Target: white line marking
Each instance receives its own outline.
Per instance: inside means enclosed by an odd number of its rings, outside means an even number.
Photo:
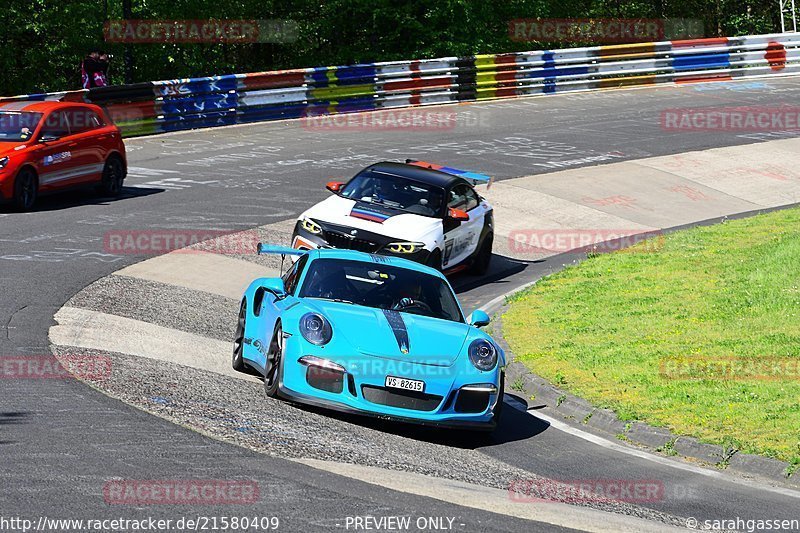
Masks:
[[[792,489],[772,486],[741,479],[735,478],[722,472],[715,471],[692,465],[682,463],[672,459],[655,455],[651,453],[621,445],[599,436],[586,432],[545,414],[540,411],[531,412],[519,401],[510,397],[506,397],[507,403],[515,409],[526,412],[530,415],[549,423],[553,428],[607,449],[650,461],[672,468],[678,469],[724,481],[746,486],[756,490],[765,490],[793,498],[800,498],[800,492]]]
[[[577,530],[599,532],[681,531],[681,528],[629,515],[617,514],[585,507],[555,502],[535,502],[523,503],[512,500],[507,490],[487,487],[415,473],[383,469],[376,467],[309,459],[289,459],[317,469],[404,493],[426,497],[457,505],[521,519],[539,522]]]

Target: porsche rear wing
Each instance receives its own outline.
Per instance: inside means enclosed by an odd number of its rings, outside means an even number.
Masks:
[[[297,249],[285,246],[272,245],[261,243],[259,243],[257,247],[257,253],[263,255],[268,254],[298,256],[306,255],[310,250],[305,250]]]
[[[491,186],[492,178],[487,175],[455,168],[422,161],[407,159],[406,164],[443,172],[451,175],[461,177],[473,181],[474,184],[481,183],[486,183]]]

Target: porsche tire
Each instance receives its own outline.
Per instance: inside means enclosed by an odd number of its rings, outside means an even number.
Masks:
[[[246,366],[243,359],[244,342],[246,321],[247,305],[246,300],[243,300],[241,304],[237,322],[232,360],[232,366],[235,371],[240,372],[246,372]]]
[[[282,326],[278,324],[275,331],[272,342],[270,344],[265,370],[264,383],[265,392],[268,397],[275,398],[280,398],[279,386],[283,376],[283,357],[284,343]]]
[[[495,424],[495,430],[499,425],[500,419],[503,407],[504,395],[504,388],[505,376],[502,372],[500,379],[498,390],[498,397],[497,402],[493,411],[493,415],[492,420]]]

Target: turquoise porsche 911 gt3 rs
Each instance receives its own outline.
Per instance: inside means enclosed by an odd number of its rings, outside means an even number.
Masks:
[[[466,319],[450,284],[440,271],[408,260],[339,249],[302,250],[261,245],[258,252],[300,256],[281,278],[258,278],[250,284],[241,302],[232,361],[234,370],[262,376],[267,395],[340,411],[430,425],[489,430],[496,426],[503,401],[505,355],[491,337],[479,329],[490,321],[486,313],[478,309]]]

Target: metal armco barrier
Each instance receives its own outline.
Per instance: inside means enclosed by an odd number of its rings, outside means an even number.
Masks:
[[[103,106],[127,136],[318,115],[489,99],[668,83],[702,82],[800,73],[800,34],[764,35],[631,44],[407,61],[315,68],[161,81],[77,91],[20,96],[0,99],[0,103],[21,100],[57,100],[90,102]]]

